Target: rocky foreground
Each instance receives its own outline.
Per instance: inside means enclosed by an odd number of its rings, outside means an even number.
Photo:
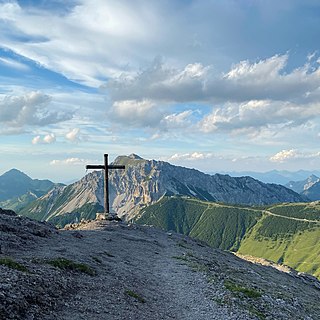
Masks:
[[[178,234],[167,233],[147,226],[129,225],[117,222],[95,221],[72,226],[67,230],[57,230],[52,226],[14,215],[14,212],[0,210],[0,319],[140,319],[186,319],[190,320],[213,319],[319,319],[320,309],[320,284],[315,278],[283,268],[283,272],[271,266],[245,261],[230,253],[210,248],[203,243]]]

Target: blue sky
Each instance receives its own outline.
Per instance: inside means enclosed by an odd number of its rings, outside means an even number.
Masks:
[[[121,154],[136,153],[148,159],[159,159],[209,172],[284,169],[320,169],[320,54],[319,50],[320,26],[320,2],[313,0],[285,0],[281,1],[245,0],[161,0],[141,0],[17,1],[0,0],[0,148],[2,157],[0,174],[14,166],[36,178],[49,178],[55,181],[66,181],[84,176],[86,163],[101,163],[103,153],[109,153],[112,159]]]

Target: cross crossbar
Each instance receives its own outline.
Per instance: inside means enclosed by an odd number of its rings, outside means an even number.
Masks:
[[[109,200],[108,175],[108,171],[111,169],[125,169],[125,166],[123,165],[108,165],[108,154],[104,154],[104,165],[86,165],[86,169],[103,169],[104,171],[104,209],[106,214],[109,214]]]

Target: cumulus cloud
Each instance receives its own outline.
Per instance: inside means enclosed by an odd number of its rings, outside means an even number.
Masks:
[[[139,127],[147,127],[158,126],[163,116],[164,111],[160,108],[155,106],[154,102],[147,100],[125,100],[114,102],[112,107],[108,114],[110,118],[117,122],[119,122],[128,126]]]
[[[250,100],[270,100],[303,101],[305,98],[320,87],[320,67],[314,68],[307,64],[288,73],[283,72],[289,59],[287,54],[285,55],[276,55],[266,59],[255,62],[243,61],[235,65],[226,73],[217,73],[214,68],[197,63],[188,65],[183,69],[178,69],[167,66],[157,58],[150,67],[132,76],[122,76],[109,81],[104,87],[108,92],[113,100],[135,100],[148,99],[154,101],[181,102],[193,101],[210,102],[224,102],[231,101],[242,102]]]
[[[190,64],[181,70],[165,66],[160,58],[157,58],[149,67],[133,76],[121,76],[110,81],[101,88],[106,90],[113,100],[117,101],[122,100],[138,100],[145,99],[157,101],[182,102],[197,100],[202,100],[204,95],[204,86],[209,67],[204,67],[201,63]]]
[[[179,113],[175,113],[164,116],[164,117],[161,121],[160,125],[163,130],[174,129],[182,128],[186,128],[192,124],[190,123],[192,123],[190,119],[191,115],[195,112],[192,110],[187,110]]]
[[[56,141],[56,137],[55,134],[51,133],[42,137],[39,135],[35,136],[32,140],[32,144],[36,145],[37,144],[51,144],[55,142]]]
[[[49,104],[51,101],[51,97],[40,92],[31,92],[18,96],[4,96],[0,101],[0,123],[7,127],[12,127],[21,128],[25,126],[43,126],[60,122],[71,119],[73,114],[63,111],[55,111],[51,110]]]
[[[229,131],[246,128],[261,129],[261,128],[273,125],[294,126],[298,126],[315,117],[320,116],[320,111],[319,104],[296,104],[288,102],[265,100],[254,100],[243,103],[229,103],[220,108],[216,108],[199,123],[200,130],[204,132],[225,131]]]
[[[79,128],[75,128],[73,129],[66,134],[65,137],[66,139],[72,142],[76,142],[80,141],[80,130]]]
[[[284,162],[288,160],[297,159],[318,159],[319,161],[320,156],[320,152],[301,152],[297,150],[293,149],[288,149],[290,150],[283,150],[270,157],[270,161],[274,162],[278,162],[280,163]]]
[[[257,130],[275,125],[286,126],[298,126],[320,115],[319,101],[320,83],[320,69],[307,64],[288,73],[284,71],[287,65],[289,55],[276,55],[266,59],[253,62],[246,60],[234,65],[228,72],[217,74],[213,68],[197,63],[188,65],[182,69],[173,68],[164,64],[160,58],[156,59],[151,66],[132,76],[121,76],[110,81],[104,86],[114,103],[112,111],[121,121],[129,117],[127,111],[130,106],[134,115],[130,124],[145,126],[158,124],[164,129],[170,129],[181,125],[188,126],[192,123],[189,110],[179,113],[170,113],[168,106],[176,103],[199,102],[208,105],[218,105],[198,123],[198,128],[203,132],[228,131],[253,129]],[[166,111],[158,105],[166,106]],[[161,119],[160,123],[157,119]]]
[[[169,157],[168,161],[170,161],[174,162],[183,160],[192,161],[198,160],[209,159],[213,157],[213,154],[211,153],[204,153],[198,152],[194,152],[192,153],[187,153],[181,154],[177,153]]]
[[[277,153],[271,157],[270,156],[270,161],[275,162],[284,162],[286,160],[291,159],[297,157],[298,154],[296,150],[291,149],[289,150],[283,150]]]
[[[68,158],[60,160],[56,160],[56,159],[51,161],[50,164],[50,165],[55,166],[60,166],[58,165],[67,166],[82,166],[88,163],[93,161],[91,160],[74,157],[70,157],[72,158]]]
[[[32,144],[34,144],[35,145],[40,143],[41,141],[41,136],[39,135],[35,137],[32,139]]]
[[[48,144],[50,144],[56,141],[56,139],[55,135],[51,133],[52,134],[49,134],[45,136],[44,135],[43,141]]]

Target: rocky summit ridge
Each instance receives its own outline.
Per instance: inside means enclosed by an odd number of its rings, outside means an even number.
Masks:
[[[280,185],[263,183],[250,177],[234,177],[219,174],[211,175],[203,173],[197,170],[172,165],[168,162],[152,160],[146,160],[134,154],[127,156],[120,156],[115,159],[114,164],[127,166],[125,170],[113,170],[109,171],[110,195],[110,202],[112,206],[112,210],[127,221],[135,218],[142,208],[156,202],[165,195],[182,195],[208,201],[224,202],[232,204],[260,205],[284,202],[304,202],[306,198]],[[60,216],[63,225],[74,221],[71,217],[79,219],[84,218],[94,218],[97,210],[103,210],[103,172],[97,171],[89,173],[79,181],[43,196],[21,211],[21,214],[31,216],[38,215],[43,220],[48,220]],[[48,202],[56,204],[52,207],[48,206]]]
[[[228,252],[210,248],[202,242],[179,234],[161,231],[152,227],[105,221],[84,222],[69,226],[68,230],[58,230],[46,223],[36,221],[16,215],[11,211],[0,210],[0,271],[1,275],[0,292],[0,320],[19,319],[68,320],[89,319],[93,320],[108,319],[170,320],[229,319],[239,320],[262,319],[318,319],[319,313],[320,284],[315,278],[294,272],[288,268],[281,271],[271,266],[265,261],[248,262]]]

